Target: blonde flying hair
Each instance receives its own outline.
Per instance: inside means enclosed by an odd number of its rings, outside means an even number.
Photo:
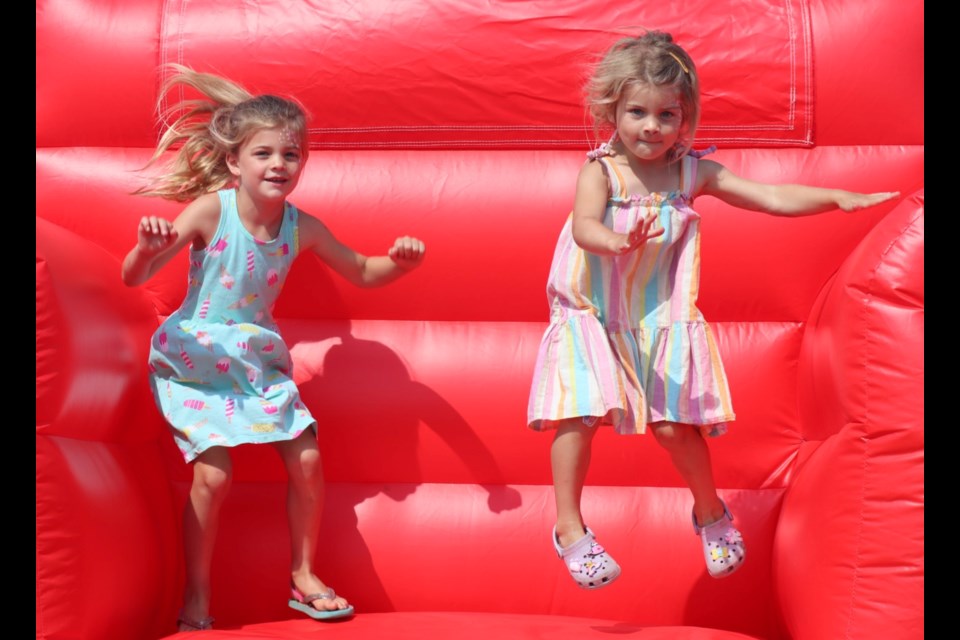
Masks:
[[[168,168],[133,193],[183,202],[190,201],[204,194],[227,187],[236,180],[227,167],[226,155],[237,153],[244,142],[261,129],[279,127],[290,129],[300,142],[301,155],[305,161],[308,152],[307,137],[307,116],[303,107],[293,99],[266,94],[254,96],[236,83],[212,74],[197,72],[185,66],[173,63],[165,66],[173,73],[166,78],[159,93],[158,110],[164,130],[157,147],[144,169],[151,167],[170,150],[176,150]],[[182,99],[166,109],[162,108],[164,98],[176,87],[182,85],[191,87],[203,96],[199,99]]]
[[[585,88],[585,102],[594,121],[594,130],[598,136],[615,121],[617,105],[626,89],[641,84],[672,88],[677,92],[681,106],[683,134],[677,144],[668,154],[668,160],[673,161],[679,160],[690,150],[700,117],[700,95],[698,75],[694,63],[685,50],[675,43],[669,33],[658,31],[648,31],[641,36],[622,38],[613,44],[595,67],[592,75]]]

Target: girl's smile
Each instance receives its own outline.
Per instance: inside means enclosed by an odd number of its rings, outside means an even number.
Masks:
[[[228,165],[233,175],[237,176],[240,185],[255,199],[272,200],[286,198],[298,183],[303,165],[300,147],[295,138],[285,129],[275,127],[258,130],[241,147],[237,154],[228,156]]]

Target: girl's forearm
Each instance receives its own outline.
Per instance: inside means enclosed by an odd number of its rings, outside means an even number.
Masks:
[[[626,242],[626,235],[615,232],[605,226],[597,220],[591,218],[579,220],[575,218],[573,222],[572,235],[576,244],[584,250],[595,254],[609,256],[618,254],[616,248]]]
[[[154,257],[144,256],[139,249],[139,247],[134,247],[127,255],[122,263],[121,272],[121,276],[124,283],[128,286],[137,286],[142,284],[148,280],[153,274],[153,267],[155,263]]]
[[[899,192],[887,192],[861,193],[844,190],[813,187],[798,185],[784,185],[780,187],[784,201],[780,215],[789,215],[793,216],[810,215],[838,209],[848,213],[875,206],[882,203],[900,197]]]
[[[771,204],[765,212],[775,215],[796,217],[819,214],[839,208],[842,197],[848,192],[838,189],[816,187],[803,185],[785,184],[776,186],[773,190],[774,196]]]
[[[360,274],[359,285],[365,287],[375,287],[387,284],[403,276],[407,271],[399,266],[388,256],[374,256],[370,257],[366,257],[361,267]]]

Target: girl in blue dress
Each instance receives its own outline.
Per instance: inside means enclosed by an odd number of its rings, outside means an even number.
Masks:
[[[180,631],[210,629],[214,619],[209,615],[211,562],[219,510],[232,480],[230,447],[246,443],[269,443],[279,452],[289,476],[288,516],[291,535],[291,607],[319,620],[352,615],[353,608],[315,575],[312,568],[320,521],[323,486],[321,460],[316,439],[316,423],[293,382],[291,357],[271,312],[294,259],[305,249],[313,252],[335,271],[357,286],[379,286],[392,281],[420,265],[425,251],[424,243],[413,237],[399,237],[383,256],[367,257],[342,244],[320,220],[298,209],[286,199],[298,184],[308,152],[305,110],[292,100],[271,95],[254,96],[230,81],[174,64],[160,95],[184,84],[200,92],[206,99],[176,104],[150,165],[169,150],[176,149],[170,168],[136,193],[189,203],[173,222],[151,215],[139,221],[137,243],[122,262],[122,278],[130,287],[144,283],[185,247],[190,261],[187,294],[179,309],[167,318],[152,336],[148,368],[153,394],[186,461],[193,465],[193,482],[185,508],[183,527],[187,578],[183,606],[178,621]]]

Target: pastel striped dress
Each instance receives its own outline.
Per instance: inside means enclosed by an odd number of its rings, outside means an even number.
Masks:
[[[156,404],[171,428],[176,443],[187,463],[212,446],[230,447],[246,443],[265,443],[294,439],[308,427],[316,428],[315,420],[301,400],[293,378],[291,357],[271,313],[298,250],[299,211],[287,202],[279,235],[269,242],[256,239],[244,227],[237,211],[235,190],[229,188],[218,192],[221,206],[219,225],[209,245],[201,250],[190,248],[187,293],[182,305],[161,324],[152,337],[148,364],[151,386]]]
[[[539,431],[557,427],[557,421],[580,417],[586,425],[610,424],[621,434],[645,433],[647,424],[666,421],[698,425],[707,437],[725,433],[726,423],[735,419],[725,373],[713,332],[697,307],[700,263],[699,216],[691,207],[698,158],[687,155],[680,162],[680,191],[628,196],[622,176],[611,158],[600,157],[612,189],[602,224],[624,234],[652,210],[665,233],[648,241],[640,250],[619,256],[601,256],[580,249],[573,240],[571,215],[560,233],[548,278],[547,290],[551,319],[540,344],[528,404],[528,427]]]

